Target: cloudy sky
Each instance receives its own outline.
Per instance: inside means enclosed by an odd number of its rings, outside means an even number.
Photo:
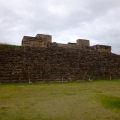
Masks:
[[[48,34],[52,35],[52,38],[53,42],[65,43],[72,42],[76,42],[76,38],[77,39],[81,38],[91,40],[90,43],[91,46],[97,44],[109,45],[112,46],[112,52],[119,54],[120,54],[120,0],[0,0],[0,42],[5,43],[19,45],[21,45],[21,41],[24,35],[25,36],[34,36],[38,33],[44,34]]]

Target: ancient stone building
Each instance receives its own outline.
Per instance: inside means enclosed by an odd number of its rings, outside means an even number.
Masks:
[[[47,47],[48,44],[51,43],[52,37],[53,36],[41,34],[37,34],[36,37],[24,36],[22,42],[23,47],[24,46],[28,46],[39,47]]]
[[[91,47],[95,48],[94,49],[100,52],[109,52],[110,54],[111,50],[111,46],[103,45],[95,45]]]
[[[81,49],[88,50],[93,50],[101,52],[111,52],[111,46],[101,45],[90,46],[90,41],[85,39],[78,39],[77,38],[76,43],[72,43],[68,42],[68,44],[64,44],[60,43],[52,42],[52,36],[50,35],[38,34],[34,37],[26,36],[23,37],[22,42],[22,46],[26,46],[39,47],[48,47],[52,46],[53,48],[53,46],[65,48],[72,48],[70,49],[74,48],[79,49],[83,50]]]
[[[89,40],[82,39],[78,39],[76,45],[89,46],[90,46]]]
[[[93,79],[91,80],[98,79],[107,79],[120,78],[120,55],[117,55],[113,53],[111,53],[111,46],[98,45],[92,46],[89,45],[89,40],[78,39],[76,43],[61,44],[59,43],[52,42],[52,37],[49,35],[43,35],[39,34],[35,36],[37,37],[30,37],[24,36],[22,42],[22,46],[0,45],[0,83],[7,82],[27,82],[32,81],[30,82],[43,81],[61,81],[84,80]]]

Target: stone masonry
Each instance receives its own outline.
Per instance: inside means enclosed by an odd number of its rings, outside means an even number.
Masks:
[[[49,35],[37,34],[36,37],[24,36],[22,42],[23,47],[24,46],[28,46],[39,47],[47,47],[47,44],[51,43],[52,38],[53,37]]]
[[[50,35],[38,34],[34,37],[26,36],[23,37],[22,42],[22,46],[26,46],[41,47],[45,47],[47,48],[49,46],[55,46],[65,48],[69,48],[73,49],[74,48],[83,50],[81,49],[83,49],[86,50],[84,49],[95,50],[101,52],[111,52],[111,46],[101,45],[90,46],[90,44],[89,40],[84,39],[80,39],[76,40],[76,43],[72,43],[64,44],[60,43],[52,42],[52,36]]]
[[[113,53],[111,53],[111,47],[102,45],[89,46],[89,41],[79,43],[79,42],[75,43],[71,43],[60,45],[62,44],[51,42],[51,36],[44,36],[44,34],[42,38],[40,33],[37,37],[23,37],[22,44],[22,46],[0,45],[0,83],[19,82],[27,82],[32,81],[30,82],[43,81],[65,81],[78,80],[99,79],[107,79],[120,78],[120,55],[117,55]],[[38,47],[37,42],[41,42]]]

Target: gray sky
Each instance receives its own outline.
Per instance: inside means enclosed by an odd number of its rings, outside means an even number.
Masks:
[[[91,46],[97,44],[109,45],[112,46],[112,52],[119,54],[120,54],[120,0],[0,0],[0,42],[5,43],[19,45],[21,45],[21,41],[24,35],[25,36],[34,36],[38,33],[44,34],[48,34],[52,35],[53,41],[54,42],[65,43],[72,42],[76,42],[76,39],[82,38],[84,39],[88,39],[90,40],[90,44]]]

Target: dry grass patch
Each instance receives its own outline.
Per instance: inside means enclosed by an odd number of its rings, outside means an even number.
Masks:
[[[26,84],[27,83],[21,84],[1,84],[0,87],[0,119],[3,120],[34,120],[32,119],[39,120],[91,120],[119,120],[120,116],[120,112],[119,110],[114,110],[114,108],[116,109],[120,109],[116,107],[119,103],[120,101],[120,92],[119,94],[120,88],[120,80],[117,80],[113,81],[98,81],[86,82],[64,83],[34,83],[30,85]],[[108,103],[113,106],[115,107],[111,107],[105,107],[107,106],[103,105]],[[112,98],[108,96],[115,96],[115,98]],[[107,100],[112,100],[110,101]]]

